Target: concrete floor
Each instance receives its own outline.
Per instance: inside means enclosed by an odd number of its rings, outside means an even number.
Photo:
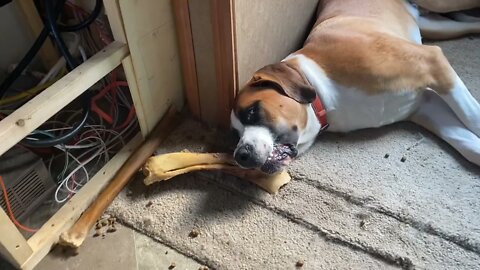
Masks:
[[[107,233],[104,237],[100,236],[96,237],[89,237],[85,243],[79,249],[77,255],[66,252],[60,247],[57,247],[46,256],[34,270],[49,270],[54,269],[77,270],[91,269],[114,270],[146,270],[167,269],[174,263],[176,269],[187,270],[197,270],[201,265],[195,261],[156,241],[144,235],[124,226],[119,225],[116,232],[112,233]]]
[[[172,269],[187,270],[196,270],[203,266],[194,260],[183,255],[165,245],[129,228],[119,224],[116,232],[106,234],[105,237],[100,236],[93,237],[94,232],[92,231],[91,236],[86,239],[85,243],[81,246],[76,254],[70,251],[57,246],[38,264],[35,270],[50,270],[54,269],[63,270],[83,270],[87,269],[96,270],[152,270],[169,269],[173,264],[176,267]],[[0,269],[5,270],[14,270],[14,268],[0,262]]]

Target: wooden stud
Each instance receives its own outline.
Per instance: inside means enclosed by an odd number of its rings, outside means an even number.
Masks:
[[[132,65],[138,88],[138,94],[132,91],[132,96],[136,94],[141,102],[141,109],[146,113],[137,115],[146,121],[149,133],[171,104],[180,109],[183,108],[184,98],[180,56],[178,52],[178,42],[176,37],[175,26],[172,4],[169,0],[144,0],[140,1],[118,0],[124,31],[130,52]]]
[[[16,1],[24,16],[24,18],[30,29],[32,33],[32,36],[36,39],[40,34],[43,29],[44,25],[38,13],[33,0],[20,0]],[[45,68],[47,70],[53,67],[60,57],[58,52],[53,45],[50,39],[47,39],[40,50],[39,55]]]
[[[173,8],[175,16],[176,27],[183,73],[183,78],[187,102],[189,109],[193,116],[200,119],[201,117],[200,101],[198,83],[194,47],[192,33],[190,16],[188,0],[172,0]]]
[[[233,0],[211,0],[212,16],[212,23],[214,39],[215,59],[219,108],[218,109],[218,120],[220,127],[227,128],[230,126],[230,113],[238,87],[237,72],[237,66],[235,45],[234,14],[234,5]]]
[[[198,87],[201,116],[201,120],[206,124],[210,126],[218,126],[218,108],[219,104],[218,99],[216,66],[215,59],[215,51],[213,30],[212,23],[212,10],[210,1],[200,0],[188,0],[190,20],[191,22],[191,32],[193,40],[194,55],[195,59],[195,64],[198,69],[196,70]]]
[[[0,241],[0,255],[8,261],[14,266],[19,268],[21,266],[20,262],[27,260],[33,252],[25,239],[9,218],[2,208],[0,208],[0,230],[1,234]],[[0,195],[2,194],[2,190],[0,188]]]
[[[147,117],[147,112],[143,104],[141,96],[136,78],[135,72],[132,61],[131,56],[129,56],[122,60],[122,63],[133,101],[135,107],[140,129],[145,139],[150,130],[148,126]],[[126,36],[118,0],[104,0],[104,4],[105,10],[107,15],[114,39],[118,41],[122,42],[128,45],[127,37]]]
[[[58,81],[8,116],[0,122],[0,155],[4,153],[60,110],[76,98],[103,77],[120,64],[121,60],[125,58],[128,54],[128,47],[120,42],[114,42],[111,44]]]

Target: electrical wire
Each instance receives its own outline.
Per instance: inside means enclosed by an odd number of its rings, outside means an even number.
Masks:
[[[57,75],[65,65],[66,63],[65,59],[62,56],[56,63],[48,72],[37,85],[37,86],[40,85],[47,83],[49,80]]]
[[[114,137],[106,141],[102,140],[100,132],[103,130],[97,126],[99,125],[91,126],[91,130],[84,133],[85,134],[94,131],[98,136],[88,136],[84,138],[84,140],[93,139],[103,142],[95,148],[88,149],[76,158],[80,160],[86,156],[90,155],[90,153],[95,151],[95,153],[90,156],[83,162],[73,169],[68,175],[64,177],[62,175],[62,180],[60,181],[55,194],[55,199],[58,203],[62,203],[66,201],[73,194],[77,192],[77,188],[81,186],[89,180],[78,182],[72,177],[81,169],[85,167],[89,163],[95,159],[104,155],[105,159],[105,164],[109,160],[108,156],[108,152],[113,148],[120,142],[124,145],[122,138],[122,136],[129,132],[136,123],[136,121],[132,121],[127,128],[123,130]],[[63,198],[60,198],[60,194],[63,189],[69,194]],[[69,184],[71,180],[75,182],[73,184]],[[82,140],[76,143],[82,143]],[[105,129],[105,132],[110,131]],[[75,188],[71,187],[75,186]],[[98,159],[97,162],[98,165]]]
[[[88,119],[90,115],[90,109],[85,108],[90,105],[84,105],[84,114],[81,120],[74,126],[72,128],[67,134],[64,134],[54,138],[39,140],[41,139],[33,140],[32,138],[28,137],[22,141],[23,144],[29,147],[37,148],[41,148],[50,147],[67,142],[71,140],[82,130]],[[90,98],[84,98],[84,102],[90,104]]]
[[[9,105],[23,99],[27,97],[30,97],[42,91],[52,85],[55,81],[49,81],[51,82],[44,83],[40,85],[34,87],[21,93],[14,96],[10,96],[2,99],[0,99],[0,106]]]
[[[67,63],[67,67],[69,71],[73,70],[78,64],[71,54],[62,36],[61,36],[59,28],[56,21],[57,19],[57,14],[55,14],[55,4],[59,4],[63,6],[66,0],[60,0],[55,3],[55,0],[48,0],[45,2],[46,16],[46,23],[49,30],[52,35],[57,46],[59,50],[64,57]]]
[[[30,140],[26,139],[21,142],[26,145],[30,147],[50,147],[59,144],[64,144],[72,139],[81,131],[83,127],[86,123],[90,115],[91,96],[87,93],[82,94],[84,104],[83,109],[83,115],[82,120],[67,133],[55,138],[51,138],[43,140]],[[54,38],[62,54],[66,61],[68,69],[70,70],[74,69],[77,65],[76,61],[71,54],[64,41],[57,27],[55,10],[55,0],[46,1],[46,11],[47,19],[46,19],[48,27]],[[64,6],[65,0],[59,0],[56,3],[56,5]]]
[[[96,113],[107,122],[111,124],[113,123],[113,119],[111,115],[110,115],[104,111],[98,106],[96,102],[103,97],[109,92],[113,90],[119,86],[128,86],[127,82],[120,81],[116,81],[112,83],[111,83],[105,87],[97,94],[92,98],[92,102],[91,106],[92,110]]]
[[[49,31],[47,27],[44,27],[37,38],[32,46],[26,54],[21,60],[15,68],[8,76],[0,85],[0,99],[4,97],[4,96],[7,91],[11,86],[18,78],[26,68],[33,60],[35,56],[41,48],[49,35]],[[59,14],[60,9],[63,5],[56,5],[56,14]]]
[[[81,30],[88,27],[91,23],[97,19],[100,14],[102,10],[102,0],[96,0],[94,9],[88,18],[76,25],[66,26],[59,26],[59,30],[63,32],[72,32]]]
[[[48,27],[44,27],[37,38],[34,43],[12,72],[8,76],[0,85],[0,99],[4,97],[5,93],[18,78],[26,68],[33,60],[36,55],[39,51],[48,37],[50,32]],[[60,26],[60,31],[77,31],[86,28],[97,18],[101,11],[102,7],[101,0],[97,0],[94,10],[88,18],[88,19],[76,25],[72,26]],[[55,21],[63,6],[65,2],[60,0],[56,5],[54,11],[54,21]]]
[[[47,38],[49,34],[48,28],[44,28],[39,35],[32,46],[27,53],[21,60],[12,72],[8,76],[0,85],[0,99],[4,97],[5,94],[9,88],[18,78],[25,69],[31,62],[40,49]]]
[[[71,196],[77,192],[77,190],[71,188],[69,184],[69,180],[73,180],[76,187],[78,186],[81,187],[84,183],[77,182],[72,178],[80,169],[85,168],[85,166],[96,158],[102,155],[108,155],[108,151],[112,148],[115,147],[116,143],[111,144],[111,143],[116,141],[118,137],[119,138],[125,133],[132,128],[137,121],[132,121],[129,126],[116,136],[107,142],[104,142],[100,137],[92,136],[85,138],[86,140],[91,138],[96,139],[102,142],[101,147],[98,147],[97,151],[83,162],[82,162],[75,168],[65,177],[62,179],[57,187],[55,194],[55,199],[58,203],[62,203],[69,199]],[[78,158],[79,161],[81,158],[96,149],[92,148],[81,154]],[[60,198],[60,193],[64,188],[69,194],[63,198]],[[112,144],[108,147],[106,146]],[[105,163],[108,161],[106,159]],[[74,186],[73,183],[71,186]]]
[[[52,173],[52,167],[57,158],[64,156],[63,167],[60,171],[55,171],[55,177],[58,183],[55,193],[55,200],[59,203],[63,203],[76,193],[86,183],[90,180],[90,176],[98,169],[109,161],[111,153],[118,151],[118,147],[125,145],[124,138],[131,137],[138,123],[135,117],[135,109],[132,103],[122,91],[122,87],[129,86],[124,82],[118,82],[115,69],[110,75],[99,81],[102,89],[95,94],[95,102],[88,92],[83,95],[83,109],[72,111],[66,121],[59,121],[57,117],[64,111],[59,112],[52,121],[45,122],[41,129],[33,132],[23,140],[21,144],[31,147],[53,147],[61,151],[61,154],[55,156],[55,151],[48,161],[48,170]],[[57,25],[56,18],[61,11],[53,10],[52,6],[63,7],[65,0],[48,0],[46,4],[47,17],[45,21],[46,27],[55,39],[56,43],[63,55],[42,79],[43,83],[50,82],[66,64],[69,70],[76,66],[76,59],[72,57],[78,51],[84,62],[89,52],[92,54],[111,41],[101,21],[97,19],[102,9],[101,0],[96,0],[95,8],[90,15],[77,6],[69,2],[66,6],[73,6],[73,13],[80,23],[72,26]],[[79,27],[82,23],[89,24],[97,20],[93,27],[83,26],[87,29],[79,33],[75,38],[72,46],[67,47],[59,31],[76,31],[71,27]],[[91,105],[103,98],[109,101],[110,107],[105,110],[99,108],[95,112],[95,118],[90,114],[85,114],[87,107],[89,113]],[[100,39],[94,38],[92,33],[100,35]],[[90,120],[101,124],[99,125],[89,124]],[[78,118],[82,114],[81,120],[74,121]],[[16,97],[20,102],[23,98]],[[108,117],[110,117],[111,122],[107,121]],[[79,35],[83,37],[80,42]],[[90,92],[96,90],[90,88]],[[6,105],[12,105],[9,101]],[[128,110],[127,116],[123,117]],[[45,149],[49,151],[54,148]]]
[[[67,196],[67,197],[63,199],[59,199],[59,193],[62,187],[63,186],[64,186],[68,179],[69,179],[79,170],[91,161],[98,155],[103,151],[100,147],[99,149],[96,153],[83,162],[81,162],[81,164],[69,173],[62,181],[58,186],[55,192],[55,199],[58,203],[62,203],[69,199],[70,196]]]
[[[4,180],[2,176],[0,174],[0,185],[3,191],[3,193],[5,201],[7,207],[7,211],[10,217],[10,218],[15,225],[23,230],[24,230],[31,233],[38,231],[37,229],[33,229],[21,224],[16,218],[12,210],[11,205]]]

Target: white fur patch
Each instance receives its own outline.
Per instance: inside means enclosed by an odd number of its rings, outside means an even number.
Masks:
[[[411,113],[417,109],[421,99],[421,95],[415,91],[389,91],[375,95],[370,95],[365,92],[358,89],[345,87],[336,83],[328,78],[323,70],[312,60],[302,55],[293,56],[299,61],[300,67],[309,81],[314,87],[320,96],[327,111],[327,118],[330,126],[328,131],[341,132],[347,132],[359,129],[378,127],[406,119]]]
[[[248,144],[252,146],[255,152],[255,155],[265,160],[269,156],[273,149],[274,139],[271,133],[268,128],[260,126],[246,126],[240,140],[238,145]]]
[[[477,100],[473,97],[461,79],[455,74],[455,82],[454,86],[452,90],[449,94],[444,95],[440,95],[466,127],[467,127],[475,134],[480,137],[480,105]]]
[[[422,44],[422,40],[420,30],[418,26],[418,21],[420,17],[420,13],[417,6],[412,4],[405,1],[405,5],[407,10],[411,15],[415,21],[415,24],[410,27],[410,39],[418,44]]]
[[[230,117],[231,121],[231,126],[238,131],[240,136],[243,134],[244,130],[244,126],[241,122],[237,117],[233,111],[232,109]]]

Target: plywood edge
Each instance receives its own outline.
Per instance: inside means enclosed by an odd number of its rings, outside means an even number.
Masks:
[[[40,230],[31,237],[28,242],[33,251],[33,255],[29,257],[27,261],[22,265],[22,269],[33,269],[43,257],[47,255],[53,245],[58,242],[60,234],[69,229],[96,197],[99,193],[109,182],[142,141],[142,136],[138,134],[124,147],[86,184],[82,188],[77,194],[73,197],[53,216],[40,228]]]
[[[183,77],[185,89],[185,93],[189,110],[193,116],[200,119],[201,115],[199,92],[198,83],[195,55],[192,33],[190,15],[188,0],[172,0],[173,9],[174,11],[176,28],[179,45],[179,49],[181,60]]]
[[[235,37],[234,23],[235,14],[233,0],[211,0],[212,16],[212,23],[214,39],[215,59],[215,65],[217,77],[218,112],[218,123],[221,128],[229,128],[230,124],[230,112],[233,105],[234,99],[238,89],[238,82]]]

